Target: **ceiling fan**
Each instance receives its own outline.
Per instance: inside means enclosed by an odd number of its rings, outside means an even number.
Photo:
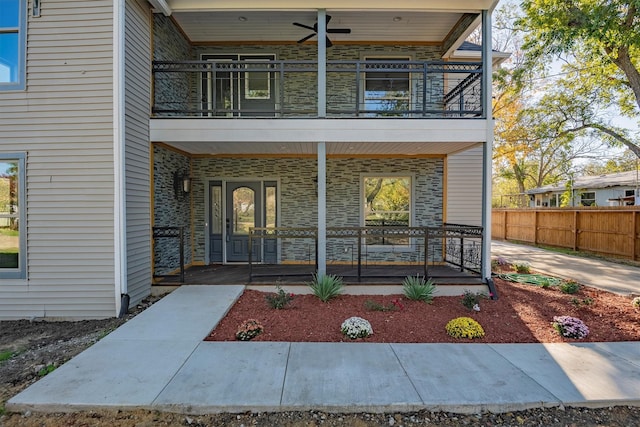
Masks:
[[[311,38],[317,35],[318,27],[317,22],[312,26],[310,26],[296,22],[294,22],[293,25],[313,31],[313,33],[299,40],[298,39],[298,43],[302,43]],[[344,28],[338,28],[332,29],[326,28],[326,34],[350,34],[352,29]],[[327,35],[326,40],[326,46],[330,48],[333,44]],[[327,27],[331,19],[331,15],[326,15],[326,25]]]

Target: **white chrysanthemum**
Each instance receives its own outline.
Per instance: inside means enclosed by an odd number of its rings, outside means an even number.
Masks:
[[[341,326],[341,332],[348,337],[352,339],[365,338],[373,334],[373,330],[371,324],[366,320],[362,318],[358,317],[351,317],[343,322]]]

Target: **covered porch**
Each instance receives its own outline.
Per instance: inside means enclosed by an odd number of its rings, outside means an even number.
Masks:
[[[303,285],[310,282],[315,271],[314,263],[308,264],[294,264],[272,265],[262,264],[251,267],[246,264],[227,264],[195,265],[186,267],[182,282],[179,269],[170,275],[156,278],[155,285],[160,286],[191,285],[242,285],[264,287],[268,286],[272,288],[277,284],[294,286]],[[346,285],[353,287],[360,285],[374,289],[378,286],[392,285],[399,286],[406,275],[423,275],[422,265],[367,265],[363,267],[363,277],[358,281],[356,265],[327,265],[327,273],[342,277]],[[436,284],[440,285],[469,287],[482,285],[483,282],[479,275],[450,266],[440,265],[430,267],[430,276]],[[251,280],[251,268],[254,275]]]
[[[481,277],[483,237],[482,227],[446,224],[440,227],[407,227],[397,224],[389,226],[379,224],[362,227],[327,227],[327,259],[324,273],[344,278],[345,284],[370,285],[398,285],[407,276],[424,276],[438,284],[461,285],[477,285],[483,282]],[[318,263],[318,228],[251,228],[248,239],[248,263],[215,264],[185,268],[184,244],[179,245],[179,266],[166,274],[157,276],[156,284],[244,284],[249,285],[302,284],[310,281],[320,270]],[[304,249],[296,260],[283,263],[266,262],[265,249],[271,247],[281,253],[284,245],[293,245]],[[184,238],[183,228],[154,228],[154,235],[167,237],[172,234],[182,242]],[[393,244],[382,252],[378,246],[386,240]],[[366,242],[377,243],[374,250],[370,249]]]

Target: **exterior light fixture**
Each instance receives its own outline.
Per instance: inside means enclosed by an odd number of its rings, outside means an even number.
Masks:
[[[402,21],[402,17],[398,16],[393,17],[393,22],[398,22]]]
[[[180,199],[186,194],[190,193],[191,187],[192,179],[187,172],[180,172],[176,171],[173,176],[174,191],[176,199]]]
[[[244,22],[248,21],[248,18],[244,16],[239,16],[238,19],[240,22]]]
[[[31,13],[32,17],[40,17],[41,13],[41,1],[39,0],[32,0],[32,6]]]

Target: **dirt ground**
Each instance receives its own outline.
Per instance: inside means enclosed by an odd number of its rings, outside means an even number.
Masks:
[[[407,413],[382,413],[333,414],[315,411],[293,412],[193,415],[188,415],[145,410],[123,411],[86,411],[62,414],[20,413],[7,413],[3,405],[11,397],[97,341],[156,301],[156,297],[143,302],[124,319],[110,319],[75,322],[5,321],[0,322],[0,354],[9,358],[0,362],[0,426],[219,426],[288,426],[292,427],[313,426],[352,426],[356,427],[377,426],[563,426],[631,426],[640,425],[640,408],[623,406],[599,409],[571,408],[538,409],[500,414],[487,413],[468,415],[424,411]],[[525,288],[532,300],[537,298],[533,290]],[[483,311],[489,312],[488,302],[484,302]],[[591,310],[603,304],[596,303],[589,306]]]

